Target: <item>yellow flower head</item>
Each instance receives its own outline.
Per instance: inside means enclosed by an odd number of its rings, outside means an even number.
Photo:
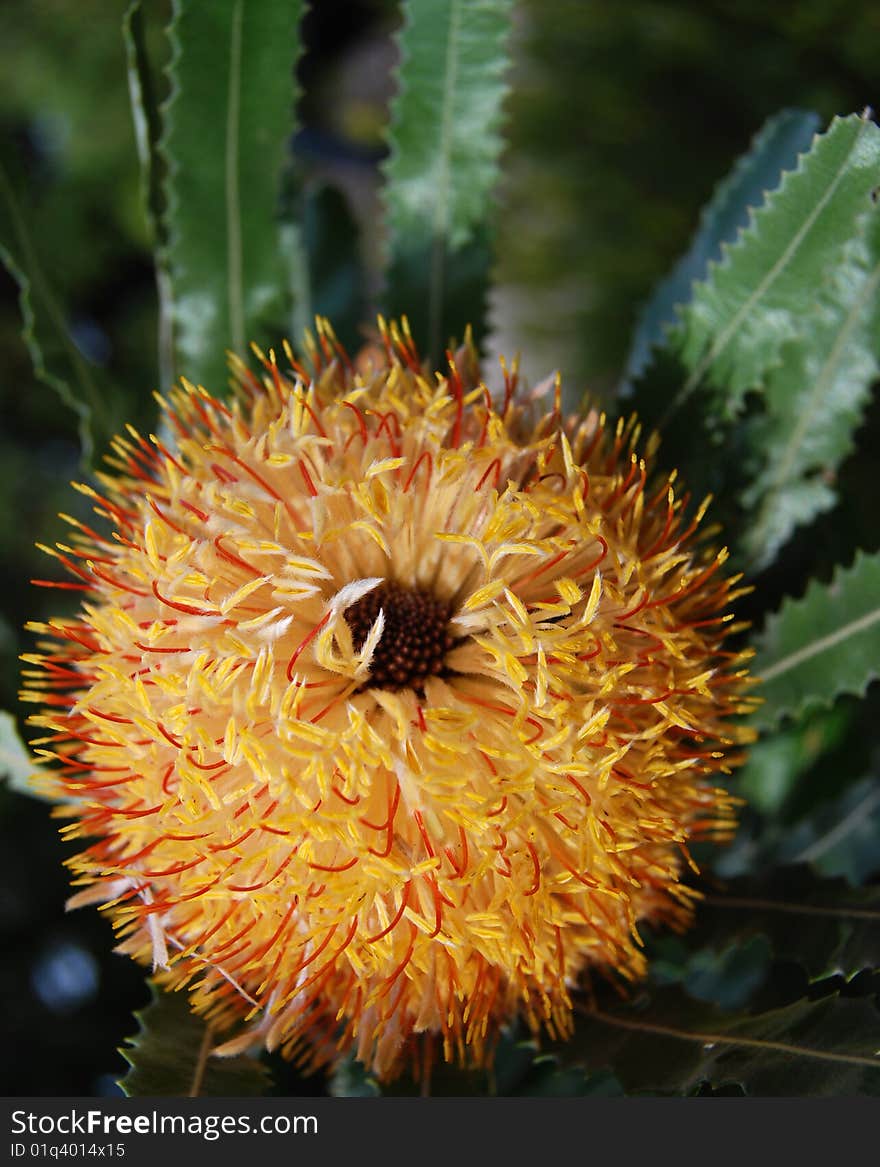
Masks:
[[[52,788],[69,837],[89,840],[70,865],[83,888],[72,903],[105,902],[126,953],[154,966],[167,986],[189,986],[194,1007],[220,1026],[246,1021],[225,1051],[260,1042],[319,1066],[350,1050],[383,1079],[432,1055],[485,1066],[501,1027],[516,1017],[560,1037],[571,1028],[571,992],[589,969],[633,981],[645,973],[639,921],[687,924],[695,893],[681,882],[691,839],[730,835],[733,801],[711,782],[744,734],[731,719],[749,707],[744,654],[724,649],[733,583],[721,571],[725,555],[707,547],[669,476],[657,478],[637,451],[637,424],[561,417],[558,382],[551,411],[517,399],[515,373],[506,372],[504,400],[492,401],[466,348],[443,374],[426,375],[405,327],[384,327],[372,357],[352,364],[322,323],[306,371],[286,349],[287,373],[269,355],[262,382],[236,363],[240,392],[229,405],[186,383],[164,404],[171,439],[119,438],[101,494],[82,486],[113,531],[105,535],[71,518],[76,538],[53,551],[85,593],[78,616],[33,626],[43,637],[26,681]]]

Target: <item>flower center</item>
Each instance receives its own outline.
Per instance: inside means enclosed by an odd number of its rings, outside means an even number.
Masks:
[[[347,608],[344,615],[351,630],[355,650],[360,650],[380,612],[384,611],[384,630],[371,659],[368,686],[388,689],[420,688],[427,677],[443,674],[446,654],[456,641],[447,628],[453,605],[423,590],[406,587],[393,581],[384,581]]]

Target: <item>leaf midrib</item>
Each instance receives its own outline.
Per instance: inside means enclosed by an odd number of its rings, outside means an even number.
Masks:
[[[856,919],[864,919],[880,922],[880,911],[867,908],[826,906],[752,897],[705,895],[702,902],[708,906],[738,910],[778,912],[835,918]],[[801,855],[800,861],[805,861]]]
[[[699,1031],[685,1030],[650,1022],[625,1019],[604,1013],[599,1010],[590,1010],[588,1016],[609,1025],[635,1032],[648,1033],[701,1045],[722,1045],[761,1049],[824,1061],[880,1069],[880,1057],[869,1057],[853,1054],[845,1054],[819,1050],[790,1043],[718,1033],[704,1033]]]
[[[744,321],[767,290],[777,279],[795,253],[836,190],[848,170],[849,163],[869,123],[862,118],[858,132],[842,165],[838,167],[836,174],[821,198],[815,205],[791,240],[788,246],[750,295],[744,300],[727,325],[718,335],[690,375],[669,409],[667,417],[678,410],[700,382],[710,367],[724,351]]]
[[[784,657],[760,673],[761,681],[765,683],[802,664],[806,661],[832,648],[863,631],[880,621],[880,606],[823,637],[809,643]]]
[[[828,356],[807,397],[806,405],[799,413],[798,420],[783,448],[783,452],[764,499],[759,517],[752,531],[753,540],[758,546],[763,542],[761,537],[770,521],[773,500],[791,481],[793,467],[798,450],[807,432],[812,426],[815,415],[835,374],[836,367],[844,354],[851,335],[859,321],[863,307],[874,294],[880,282],[880,263],[871,273],[849,311]]]

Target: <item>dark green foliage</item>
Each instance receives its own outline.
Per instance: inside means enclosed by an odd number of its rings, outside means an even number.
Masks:
[[[362,1097],[410,1097],[422,1094],[451,1097],[479,1096],[564,1097],[613,1096],[622,1094],[621,1086],[608,1071],[586,1073],[580,1066],[565,1065],[557,1055],[541,1051],[534,1041],[510,1031],[503,1033],[496,1050],[492,1067],[487,1071],[468,1071],[443,1063],[433,1066],[427,1086],[407,1076],[382,1086],[350,1055],[330,1077],[330,1093],[335,1096]]]
[[[94,446],[93,434],[97,431],[99,439],[105,441],[112,433],[108,420],[107,395],[98,388],[96,370],[79,350],[71,334],[69,324],[52,288],[39,258],[19,199],[6,172],[0,166],[0,260],[18,285],[24,337],[36,376],[54,391],[64,405],[76,414],[83,459],[90,461]]]
[[[836,266],[843,264],[861,218],[872,208],[872,192],[880,180],[880,129],[868,118],[854,115],[834,122],[758,210],[735,243],[722,249],[723,257],[695,289],[671,338],[690,373],[669,411],[677,410],[704,381],[717,394],[717,417],[729,421],[740,412],[746,392],[759,388],[768,372],[778,361],[781,347],[800,333],[804,315],[813,307],[817,290],[833,277]]]
[[[173,346],[171,288],[167,260],[168,228],[165,216],[166,205],[164,187],[165,161],[159,150],[162,128],[158,91],[160,80],[156,75],[147,39],[146,23],[141,0],[133,0],[123,18],[123,36],[126,52],[128,85],[141,178],[141,196],[145,218],[149,226],[154,257],[157,297],[159,302],[158,371],[160,385],[168,385],[174,381],[175,356]]]
[[[801,600],[789,599],[768,621],[758,640],[758,652],[753,669],[762,680],[761,693],[764,702],[753,720],[762,727],[771,727],[786,715],[800,716],[818,705],[827,705],[843,693],[861,695],[880,669],[880,556],[859,554],[850,568],[839,569],[828,586],[814,579]]]
[[[758,936],[767,940],[772,957],[800,962],[813,980],[839,973],[848,978],[864,969],[880,967],[880,888],[851,888],[842,880],[822,879],[807,866],[781,866],[765,876],[734,879],[706,889],[705,901],[698,908],[696,928],[691,938],[695,948],[711,947],[716,951],[724,947],[743,945]]]
[[[355,352],[365,339],[367,312],[364,263],[360,251],[359,232],[345,197],[337,188],[324,184],[306,190],[303,197],[302,231],[308,271],[310,314],[325,317],[330,320],[339,339],[350,352]]]
[[[293,280],[288,264],[298,264],[296,252],[284,247],[277,220],[280,205],[282,168],[294,128],[294,67],[296,63],[301,0],[258,5],[241,0],[208,5],[176,0],[169,36],[173,47],[170,96],[164,111],[164,126],[160,147],[165,166],[165,205],[167,244],[163,249],[169,282],[174,373],[222,394],[227,381],[226,350],[245,354],[248,344],[277,345],[289,330]]]
[[[862,217],[847,252],[817,292],[816,301],[799,337],[787,343],[764,384],[764,414],[750,432],[750,450],[756,471],[741,501],[753,514],[744,535],[741,558],[757,571],[769,565],[798,526],[809,523],[817,514],[831,509],[837,501],[836,472],[850,451],[878,372],[876,339],[880,332],[880,214],[873,210]]]
[[[133,0],[123,18],[122,30],[126,53],[128,85],[142,184],[142,199],[144,210],[152,234],[154,248],[161,249],[167,242],[167,225],[164,219],[164,196],[162,187],[163,161],[159,154],[162,125],[158,92],[159,80],[156,76],[147,41],[146,23],[141,0]]]
[[[755,138],[748,152],[739,160],[730,174],[720,183],[701,213],[699,227],[688,249],[667,277],[662,280],[641,312],[624,368],[623,395],[627,395],[633,381],[649,367],[652,349],[665,343],[667,330],[676,322],[677,310],[691,299],[694,283],[706,276],[708,265],[721,259],[722,244],[732,244],[740,230],[747,226],[751,210],[762,203],[767,193],[778,185],[784,171],[795,168],[799,154],[807,150],[820,124],[816,113],[793,110],[783,112],[770,119]]]
[[[347,1057],[337,1068],[330,1077],[329,1092],[334,1097],[378,1097],[382,1092],[376,1080],[371,1076],[361,1063],[352,1057]]]
[[[876,1056],[880,1014],[873,999],[848,999],[835,995],[818,1000],[803,999],[786,1006],[754,1014],[745,1011],[729,1012],[691,999],[675,987],[641,994],[631,1007],[597,1010],[579,1017],[576,1036],[566,1045],[565,1060],[592,1070],[611,1069],[628,1092],[673,1095],[691,1094],[706,1082],[713,1088],[738,1083],[746,1093],[761,1096],[880,1094],[880,1059]]]
[[[509,56],[506,47],[510,31],[512,0],[452,0],[447,4],[414,3],[406,6],[399,39],[398,93],[392,103],[389,133],[390,156],[384,167],[388,241],[388,264],[383,306],[389,315],[407,314],[418,345],[435,364],[452,337],[461,341],[466,324],[473,324],[478,342],[482,337],[486,311],[491,254],[489,240],[502,145],[500,112],[508,81]]]
[[[533,378],[561,365],[572,404],[588,376],[595,390],[623,386],[619,407],[663,428],[660,462],[677,468],[696,502],[710,491],[735,563],[757,588],[740,604],[755,626],[738,639],[755,647],[763,704],[752,720],[761,735],[732,790],[747,799],[737,840],[727,852],[706,857],[696,927],[684,937],[643,928],[651,979],[633,1000],[580,1013],[573,1042],[541,1050],[519,1033],[504,1034],[490,1073],[435,1066],[429,1089],[438,1095],[877,1094],[880,830],[876,681],[880,656],[880,523],[875,505],[880,317],[880,132],[869,113],[831,118],[875,98],[859,79],[875,75],[872,15],[821,1],[734,12],[730,4],[568,4],[558,0],[414,0],[372,7],[373,34],[398,16],[396,90],[389,110],[369,110],[374,142],[389,149],[383,165],[371,164],[382,207],[371,222],[327,163],[340,141],[294,152],[302,0],[184,0],[147,6],[133,0],[113,37],[119,97],[128,78],[141,172],[140,206],[128,122],[86,74],[109,69],[98,8],[73,6],[62,30],[89,18],[97,33],[76,43],[81,75],[68,81],[56,67],[11,68],[2,84],[10,111],[22,110],[34,142],[43,111],[73,111],[74,141],[65,155],[57,125],[48,152],[23,166],[16,148],[0,178],[0,255],[11,275],[35,377],[50,387],[48,407],[22,375],[17,326],[6,329],[12,425],[25,416],[19,448],[3,440],[0,522],[11,571],[23,576],[30,521],[19,500],[68,477],[69,450],[36,444],[35,433],[56,426],[60,398],[87,454],[127,419],[153,424],[150,391],[184,375],[221,393],[227,377],[224,349],[274,345],[326,314],[351,352],[372,333],[372,299],[389,315],[408,314],[417,342],[434,364],[471,323],[478,341],[522,349]],[[125,1093],[238,1095],[271,1090],[266,1067],[250,1058],[205,1058],[211,1035],[180,994],[154,996],[125,1052]],[[103,320],[116,304],[113,264],[137,266],[151,304],[114,323],[110,356],[91,363],[74,341],[78,318]],[[408,1076],[383,1089],[351,1058],[326,1079],[332,1095],[416,1094],[423,1088]],[[4,714],[0,758],[9,786],[23,788],[28,755]],[[0,625],[11,702],[18,609],[13,607]],[[770,119],[726,179],[717,180],[769,113],[794,104],[819,114],[789,110]],[[103,168],[88,152],[93,137],[126,143]],[[670,266],[678,248],[685,254],[651,296],[652,280]],[[61,34],[31,13],[43,43]],[[697,207],[714,187],[689,248]],[[97,205],[101,229],[86,230]]]
[[[257,1096],[267,1093],[269,1079],[265,1067],[254,1059],[243,1055],[232,1058],[215,1057],[210,1055],[211,1035],[207,1023],[191,1012],[185,992],[165,993],[153,987],[153,1000],[147,1007],[135,1014],[140,1026],[139,1032],[128,1039],[125,1047],[120,1051],[131,1067],[119,1083],[126,1096],[227,1097]]]

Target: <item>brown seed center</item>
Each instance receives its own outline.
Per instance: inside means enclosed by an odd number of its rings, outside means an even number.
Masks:
[[[423,590],[406,587],[393,581],[384,581],[351,605],[344,614],[351,631],[355,650],[361,649],[381,609],[385,619],[383,633],[371,660],[368,686],[394,690],[409,688],[420,689],[428,676],[440,676],[444,671],[446,654],[456,641],[447,628],[452,613],[452,605]]]

